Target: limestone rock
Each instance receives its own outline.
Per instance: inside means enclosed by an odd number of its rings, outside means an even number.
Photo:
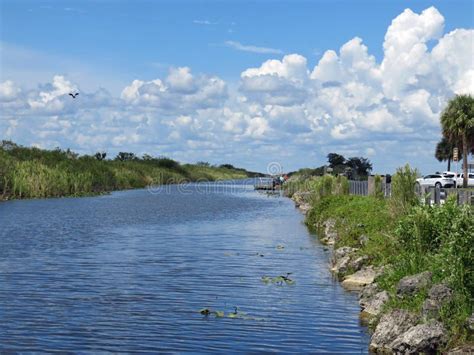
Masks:
[[[384,352],[391,351],[392,349],[391,345],[393,341],[408,330],[415,325],[418,320],[417,316],[405,310],[397,309],[382,316],[372,336],[370,344],[370,351],[375,352]]]
[[[343,283],[342,281],[342,286],[350,290],[359,290],[363,287],[372,283],[373,283],[377,274],[376,270],[371,266],[362,268],[362,269],[353,274],[349,275],[345,277]]]
[[[377,283],[372,283],[362,288],[359,294],[359,304],[361,308],[365,308],[372,297],[376,294],[380,292],[380,290]]]
[[[324,231],[324,236],[322,239],[322,241],[329,245],[334,245],[336,241],[338,238],[335,227],[337,222],[333,219],[328,219],[323,223]]]
[[[292,199],[294,202],[296,207],[298,207],[303,204],[308,202],[307,199],[307,193],[306,193],[298,191],[292,195]]]
[[[380,314],[385,304],[390,298],[390,297],[387,291],[381,291],[373,296],[367,303],[365,309],[364,307],[363,312],[371,316],[376,316]]]
[[[408,296],[412,295],[424,288],[428,287],[430,285],[432,276],[431,272],[426,271],[415,275],[406,276],[400,280],[397,286],[397,295],[401,297]]]
[[[444,284],[436,284],[429,290],[428,294],[429,298],[437,301],[444,302],[445,302],[451,299],[453,295],[453,292],[451,288]]]
[[[424,301],[422,309],[422,314],[425,319],[437,318],[440,310],[444,303],[452,299],[453,291],[447,286],[443,284],[436,284],[429,290],[428,294],[428,298]]]
[[[311,205],[308,203],[303,203],[297,206],[302,213],[306,215],[311,208]]]
[[[352,254],[359,249],[357,249],[345,246],[337,249],[334,251],[332,259],[332,266],[331,270],[338,275],[343,275],[349,270]]]
[[[474,344],[467,344],[451,349],[448,353],[447,351],[447,355],[474,355]]]
[[[349,265],[349,269],[350,268],[355,271],[359,271],[367,262],[369,258],[365,255],[364,255],[350,261]]]
[[[343,274],[346,272],[347,272],[349,265],[351,259],[349,255],[347,255],[343,257],[339,259],[338,259],[331,269],[333,272],[339,275],[339,274]]]
[[[342,247],[341,247],[335,250],[333,255],[333,259],[337,261],[337,260],[346,256],[353,253],[358,250],[358,249],[346,246]]]
[[[401,354],[436,353],[440,347],[446,344],[447,340],[446,330],[440,322],[434,321],[428,323],[416,325],[395,339],[390,346],[395,353]]]

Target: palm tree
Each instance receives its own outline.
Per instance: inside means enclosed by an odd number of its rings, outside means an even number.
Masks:
[[[467,162],[468,158],[468,154],[472,144],[468,139],[473,136],[474,128],[474,98],[470,95],[458,95],[449,101],[447,106],[442,113],[440,118],[443,134],[446,137],[457,146],[460,142],[462,145],[463,167],[463,187],[467,187],[468,177],[467,170],[468,166]]]
[[[444,137],[442,137],[442,138],[438,143],[436,146],[435,153],[435,157],[438,161],[442,162],[444,161],[448,161],[447,171],[451,171],[451,162],[453,158],[453,150],[455,146],[448,138]],[[458,146],[459,151],[458,155],[458,159],[462,159],[462,147]]]
[[[453,151],[453,146],[451,142],[445,137],[443,137],[439,143],[438,141],[438,143],[435,150],[435,157],[438,161],[442,162],[444,161],[448,161],[447,171],[450,171],[451,162]]]

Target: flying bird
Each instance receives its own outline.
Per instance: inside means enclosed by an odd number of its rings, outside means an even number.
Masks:
[[[70,93],[68,94],[74,99],[80,94],[78,93],[74,93],[76,94]]]

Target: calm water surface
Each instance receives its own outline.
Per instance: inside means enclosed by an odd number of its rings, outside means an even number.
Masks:
[[[97,197],[0,202],[0,351],[77,351],[150,352],[163,351],[228,352],[317,352],[366,353],[368,344],[366,329],[359,324],[359,310],[356,294],[346,292],[332,279],[327,267],[328,253],[303,224],[303,217],[288,199],[258,194],[240,182],[235,186],[193,185],[183,189],[174,186],[152,193],[146,190],[125,191]],[[246,319],[203,317],[198,311],[206,307],[231,313],[238,307],[237,314],[246,313]],[[263,284],[261,276],[277,276],[293,272],[294,285]]]

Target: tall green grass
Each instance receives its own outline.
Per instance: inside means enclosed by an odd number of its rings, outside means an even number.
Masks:
[[[325,196],[334,195],[347,195],[349,192],[349,180],[344,176],[340,175],[336,177],[331,175],[324,175],[317,177],[312,177],[307,179],[299,177],[293,178],[284,184],[284,188],[286,192],[287,196],[291,197],[295,193],[299,191],[304,192],[309,192],[311,200],[314,202]]]
[[[237,179],[244,178],[248,176],[245,170],[225,167],[216,167],[187,164],[183,165],[169,158],[159,158],[135,159],[126,161],[114,160],[98,160],[92,156],[80,156],[68,150],[43,150],[36,148],[25,148],[9,142],[0,145],[0,198],[36,198],[70,196],[79,196],[104,192],[120,189],[141,188],[151,185],[177,183],[187,181]]]
[[[377,193],[380,182],[376,180],[376,190],[373,196],[352,196],[336,189],[336,178],[328,178],[312,181],[308,185],[314,196],[312,208],[308,214],[306,222],[310,227],[321,226],[324,221],[330,218],[335,219],[338,236],[336,247],[345,246],[357,247],[359,255],[367,255],[371,264],[378,266],[386,266],[384,275],[377,280],[378,284],[392,294],[391,301],[387,304],[386,309],[403,308],[419,313],[429,290],[423,290],[411,297],[402,299],[396,296],[396,286],[401,278],[425,271],[432,272],[434,283],[446,283],[454,292],[453,300],[441,308],[440,319],[447,329],[450,341],[449,346],[473,340],[466,326],[466,319],[473,313],[474,287],[474,209],[470,206],[457,204],[455,198],[451,198],[442,205],[436,206],[423,205],[419,203],[414,191],[417,171],[407,166],[399,169],[392,179],[392,197],[386,200]],[[363,244],[359,237],[365,236]]]

